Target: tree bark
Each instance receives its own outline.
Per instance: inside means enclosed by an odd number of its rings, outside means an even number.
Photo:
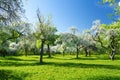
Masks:
[[[28,54],[27,49],[25,49],[25,56],[29,55]]]
[[[4,49],[2,53],[4,58],[5,56],[6,58],[6,51]]]
[[[0,52],[4,58],[5,56],[6,58],[6,51],[4,49],[0,51]]]
[[[44,45],[45,41],[46,40],[42,39],[41,47],[40,56],[40,63],[44,62],[43,61],[44,48]]]
[[[65,50],[63,50],[63,57],[65,53]]]
[[[35,55],[36,51],[36,46],[34,49],[33,47],[31,51],[33,52],[33,55]]]
[[[78,59],[79,48],[77,47],[76,55],[76,59]]]
[[[48,52],[47,50],[48,54],[49,59],[51,56],[50,50],[50,46],[51,45],[47,44]]]
[[[36,53],[35,48],[33,52],[35,56]]]
[[[116,51],[115,46],[115,37],[113,35],[111,38],[112,40],[110,44],[110,47],[112,51],[111,52],[110,56],[111,60],[114,60],[115,54],[115,49]]]
[[[25,56],[29,55],[28,54],[28,48],[26,47],[28,47],[26,43],[25,43],[24,47],[25,45]]]
[[[65,53],[66,47],[64,47],[63,54],[64,57]]]
[[[115,55],[115,51],[113,49],[110,55],[111,60],[114,60]]]
[[[88,51],[88,55],[91,56],[90,51],[89,49]]]
[[[86,56],[85,54],[86,58],[88,56],[88,52],[86,46],[85,49],[84,48],[85,51]]]

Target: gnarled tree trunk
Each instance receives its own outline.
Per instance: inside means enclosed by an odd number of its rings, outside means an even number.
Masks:
[[[42,39],[41,47],[40,56],[40,63],[44,62],[43,61],[44,48],[44,45],[45,41],[46,40]]]
[[[112,40],[110,44],[110,47],[112,51],[111,52],[110,56],[111,60],[114,60],[115,54],[115,49],[116,51],[115,46],[116,46],[115,42],[116,44],[115,37],[113,35],[111,38]]]
[[[114,60],[115,54],[115,50],[112,50],[110,56],[111,60]]]
[[[47,44],[47,49],[48,47],[47,53],[48,51],[48,56],[50,59],[51,55],[50,50],[50,46],[51,45]]]

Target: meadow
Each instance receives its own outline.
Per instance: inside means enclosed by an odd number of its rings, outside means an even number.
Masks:
[[[80,57],[79,59],[75,59],[75,55],[68,55],[64,56],[60,55],[56,55],[51,58],[47,58],[47,56],[44,56],[44,60],[43,58],[44,63],[40,64],[39,61],[39,56],[35,55],[31,55],[29,56],[6,56],[5,58],[1,57],[0,58],[0,80],[120,80],[120,59],[119,54],[117,57],[116,55],[116,60],[112,61],[109,59],[108,55],[93,55],[90,57],[85,57],[84,55],[80,55]]]

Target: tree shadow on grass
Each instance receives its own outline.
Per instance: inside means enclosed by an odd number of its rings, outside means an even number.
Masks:
[[[120,76],[115,76],[103,75],[105,76],[101,75],[103,76],[96,76],[88,78],[87,80],[120,80]]]
[[[56,66],[63,67],[68,67],[71,68],[69,67],[82,68],[99,68],[112,69],[120,70],[120,66],[118,65],[107,65],[103,64],[105,65],[101,64],[89,64],[79,63],[65,62],[46,62],[40,63],[37,61],[33,61],[35,62],[27,63],[29,62],[24,63],[18,62],[0,62],[0,66],[10,66],[8,67],[13,66],[17,67],[22,66],[41,66],[42,65],[53,66],[58,67]]]
[[[20,76],[20,75],[10,70],[0,70],[0,80],[24,80],[24,78],[28,75],[24,73],[21,74],[25,76]]]
[[[64,62],[65,63],[52,62],[45,62],[47,63],[43,63],[43,65],[49,65],[56,66],[65,67],[69,67],[82,68],[100,68],[111,69],[115,69],[120,70],[120,66],[118,65],[119,66],[115,65],[117,66],[112,65],[108,65],[98,64],[90,64],[78,63]],[[38,66],[39,64],[42,65],[40,63],[37,63]]]
[[[105,57],[101,57],[95,56],[97,57],[87,56],[89,57],[85,57],[73,58],[56,58],[56,57],[53,59],[60,60],[112,60],[108,57],[110,56]],[[115,57],[115,60],[120,60],[120,57]]]
[[[55,58],[53,59],[60,60],[98,60],[96,58],[86,57],[82,58]]]

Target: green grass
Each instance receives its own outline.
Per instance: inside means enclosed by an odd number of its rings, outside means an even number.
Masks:
[[[44,57],[44,63],[40,64],[39,61],[39,56],[26,56],[28,57],[22,56],[7,56],[6,58],[0,57],[0,80],[120,80],[120,63],[119,56],[115,56],[117,57],[117,60],[113,61],[109,60],[108,56],[102,55],[96,55],[89,57],[84,57],[84,55],[80,56],[80,58],[78,59],[73,58],[76,56],[72,56],[68,55],[63,57],[63,56],[58,55],[51,58]]]

